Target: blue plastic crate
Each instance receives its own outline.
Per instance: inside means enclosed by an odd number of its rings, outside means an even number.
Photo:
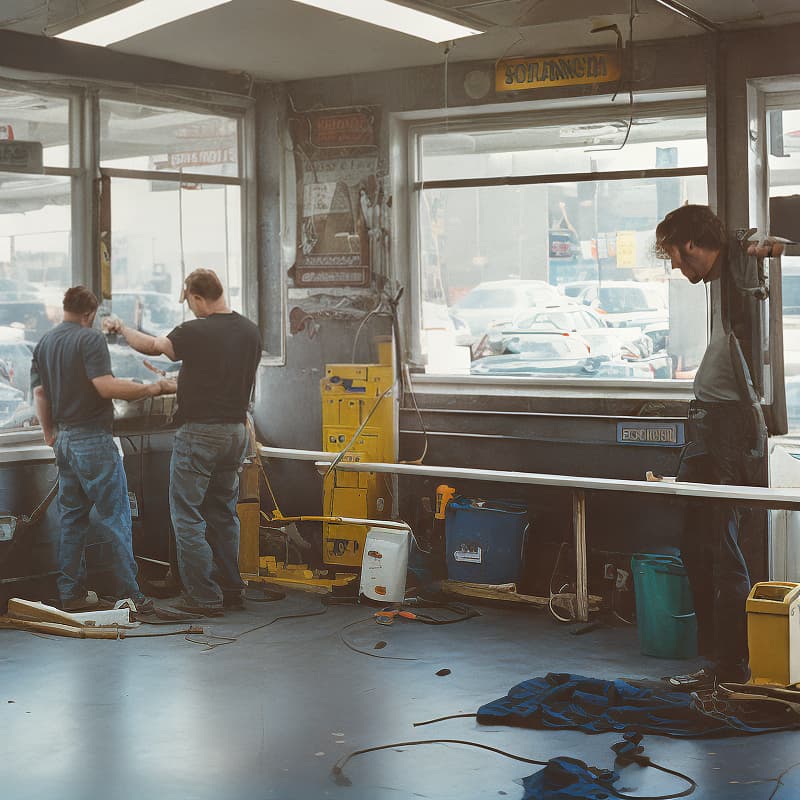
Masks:
[[[447,505],[445,534],[447,553],[447,573],[450,580],[489,584],[518,583],[522,573],[529,524],[527,506],[518,502],[499,500],[479,500],[463,497],[456,497]]]

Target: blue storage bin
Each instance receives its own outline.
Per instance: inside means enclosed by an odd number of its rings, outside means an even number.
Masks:
[[[447,505],[445,535],[447,554],[447,573],[450,580],[488,584],[519,583],[522,572],[528,529],[527,506],[517,502],[498,500],[479,500],[458,496]]]

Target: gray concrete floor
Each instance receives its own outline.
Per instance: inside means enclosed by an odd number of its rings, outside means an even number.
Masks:
[[[71,640],[0,630],[0,730],[2,734],[1,794],[4,800],[143,800],[229,800],[337,798],[344,800],[396,800],[419,797],[446,800],[522,796],[521,778],[539,769],[483,751],[451,744],[397,749],[355,757],[344,770],[352,785],[336,785],[330,769],[339,757],[359,748],[417,739],[450,738],[483,743],[534,759],[568,755],[598,766],[612,766],[611,746],[620,736],[477,726],[474,719],[456,719],[415,729],[412,723],[450,714],[470,713],[524,679],[554,671],[605,677],[655,678],[691,665],[639,656],[635,628],[612,627],[575,637],[544,613],[481,607],[482,617],[442,628],[400,621],[389,627],[374,624],[369,607],[330,607],[323,616],[284,620],[248,633],[242,632],[280,616],[321,610],[319,596],[294,591],[284,601],[255,605],[204,624],[212,649],[179,636],[105,641]],[[756,737],[683,741],[647,735],[644,742],[651,759],[692,776],[700,784],[695,799],[782,800],[800,797],[800,765],[787,772],[780,787],[774,779],[800,760],[800,732]],[[650,770],[627,768],[624,783],[629,794],[651,795],[683,790],[683,783]],[[370,657],[348,649],[340,638],[344,627],[356,623],[343,633],[353,645],[379,655],[412,660]],[[136,633],[164,631],[163,627],[143,626]],[[445,677],[434,674],[443,667],[452,671]]]

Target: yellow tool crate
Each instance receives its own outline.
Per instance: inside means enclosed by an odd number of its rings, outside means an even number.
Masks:
[[[751,672],[750,684],[766,684],[785,687],[800,683],[800,584],[785,582],[760,582],[753,586],[746,602],[748,629],[749,660]]]

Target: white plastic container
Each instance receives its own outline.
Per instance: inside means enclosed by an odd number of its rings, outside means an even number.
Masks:
[[[390,603],[400,603],[404,601],[407,569],[411,542],[411,529],[383,528],[375,526],[368,530],[364,546],[359,594],[370,599]]]

